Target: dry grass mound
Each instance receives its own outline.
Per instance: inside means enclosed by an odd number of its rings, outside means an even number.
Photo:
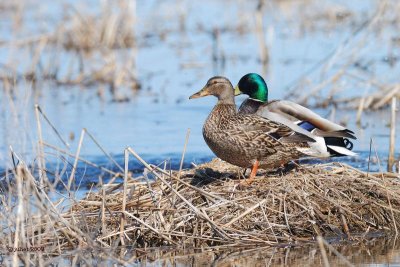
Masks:
[[[259,176],[253,184],[245,188],[238,188],[238,169],[217,160],[190,170],[178,172],[170,172],[146,164],[147,168],[141,181],[129,178],[124,184],[114,184],[103,187],[100,192],[90,193],[83,199],[74,204],[62,217],[69,221],[83,232],[92,233],[93,241],[101,246],[111,246],[127,244],[137,247],[152,247],[166,245],[185,246],[238,245],[260,244],[271,245],[281,243],[309,241],[318,236],[348,238],[355,234],[365,234],[376,231],[397,232],[400,226],[400,178],[393,173],[365,173],[346,165],[337,163],[318,165],[302,165],[285,174],[277,174],[265,173]],[[77,233],[63,232],[63,236],[56,241],[64,248],[78,243],[82,244],[85,238],[78,240]],[[156,180],[148,179],[152,174]]]

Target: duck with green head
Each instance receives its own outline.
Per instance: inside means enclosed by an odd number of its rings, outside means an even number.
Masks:
[[[245,94],[249,96],[239,107],[239,114],[256,114],[263,117],[283,124],[293,130],[308,136],[318,141],[310,145],[321,153],[321,157],[342,156],[352,156],[357,155],[350,150],[354,147],[350,139],[356,139],[354,132],[340,125],[321,117],[314,112],[300,105],[290,101],[282,100],[276,100],[268,101],[268,87],[265,81],[259,74],[254,73],[250,73],[243,76],[239,81],[234,90],[235,95]]]
[[[269,169],[274,169],[283,165],[290,161],[301,157],[314,156],[318,156],[318,153],[309,145],[315,141],[306,130],[307,135],[300,133],[281,123],[253,114],[237,113],[234,97],[233,87],[230,81],[225,77],[217,76],[209,79],[204,87],[198,92],[192,95],[189,99],[193,99],[210,95],[217,97],[218,101],[206,120],[203,127],[203,136],[207,144],[214,153],[221,159],[234,165],[246,168],[253,168],[250,177],[245,183],[249,183],[253,180],[258,168]]]

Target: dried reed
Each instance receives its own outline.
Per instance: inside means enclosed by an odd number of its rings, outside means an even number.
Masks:
[[[58,85],[83,85],[87,86],[97,84],[108,84],[114,100],[121,101],[127,98],[118,91],[121,86],[133,90],[140,88],[135,71],[136,49],[135,31],[136,21],[136,1],[101,1],[101,5],[94,13],[92,8],[78,8],[73,5],[66,5],[60,18],[56,23],[47,21],[42,17],[33,23],[38,25],[48,23],[49,31],[37,33],[34,37],[0,40],[0,46],[15,47],[19,51],[18,55],[23,54],[23,51],[29,51],[30,57],[13,59],[8,62],[1,62],[5,70],[0,72],[0,77],[3,81],[31,81],[35,83],[43,81],[51,81]],[[26,61],[27,67],[21,69],[12,62]],[[19,2],[25,7],[23,1]]]
[[[45,259],[70,251],[80,251],[86,249],[116,249],[128,245],[138,249],[165,246],[175,248],[223,246],[238,247],[259,245],[270,246],[281,244],[300,244],[313,241],[319,236],[352,239],[357,233],[394,232],[400,225],[400,177],[392,173],[365,173],[347,165],[337,163],[316,165],[303,165],[285,174],[260,172],[254,184],[244,189],[238,189],[239,169],[217,159],[189,170],[168,171],[146,163],[132,148],[127,148],[125,154],[124,178],[122,182],[102,184],[96,192],[90,191],[83,199],[76,199],[66,184],[67,194],[58,193],[62,198],[52,202],[45,187],[36,181],[31,171],[18,155],[12,153],[19,161],[8,182],[14,177],[17,186],[7,185],[8,191],[2,198],[2,217],[7,218],[0,246],[24,247],[45,246]],[[133,179],[128,171],[129,153],[145,166],[144,176]],[[43,255],[17,253],[24,262],[38,262]],[[62,203],[66,201],[70,203],[69,207]],[[32,215],[30,210],[37,210]],[[324,244],[331,251],[336,252]]]
[[[238,246],[259,244],[272,245],[282,242],[295,243],[314,240],[319,235],[346,238],[353,233],[377,231],[394,231],[393,225],[400,227],[400,180],[396,174],[365,173],[349,166],[337,163],[312,166],[303,166],[284,175],[270,174],[260,176],[252,186],[241,190],[237,188],[237,180],[223,177],[230,176],[237,177],[236,168],[226,167],[229,172],[217,173],[209,168],[220,169],[222,163],[215,159],[213,162],[200,166],[195,169],[183,171],[179,181],[177,171],[170,174],[144,162],[146,167],[157,178],[152,182],[129,179],[122,191],[116,186],[105,195],[101,192],[91,192],[83,200],[75,202],[71,209],[61,215],[67,221],[76,225],[81,225],[90,233],[95,233],[92,242],[104,247],[112,247],[121,235],[137,248],[170,245],[182,247],[191,246],[234,245]],[[57,237],[63,248],[72,248],[76,242],[76,234],[68,234],[68,237],[62,235]],[[104,202],[106,208],[105,223],[106,232],[99,232],[99,213]],[[46,240],[53,244],[55,235],[46,235]],[[142,160],[132,149],[128,149],[137,159]],[[120,218],[124,218],[122,230]],[[175,202],[170,201],[175,198]]]
[[[389,152],[388,160],[388,164],[387,169],[389,172],[393,170],[393,167],[395,163],[395,144],[396,124],[396,97],[393,97],[392,99],[391,110],[391,114],[390,133]]]

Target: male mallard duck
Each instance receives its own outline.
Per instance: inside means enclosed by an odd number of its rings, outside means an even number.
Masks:
[[[353,145],[348,138],[352,139],[356,139],[354,132],[342,126],[323,118],[312,111],[300,105],[290,101],[280,100],[276,100],[268,101],[268,88],[266,83],[262,77],[255,73],[249,73],[242,77],[235,88],[235,95],[246,94],[250,96],[243,102],[239,108],[239,114],[256,114],[261,116],[281,123],[292,129],[308,136],[316,140],[316,144],[309,144],[320,151],[322,157],[339,156],[353,156],[357,154],[351,151]]]
[[[310,148],[309,144],[315,142],[313,138],[298,132],[283,124],[254,114],[238,114],[235,103],[233,87],[230,81],[224,77],[217,76],[208,80],[205,86],[198,92],[188,98],[191,99],[212,95],[217,97],[218,101],[206,120],[203,127],[203,136],[207,144],[216,156],[229,163],[246,168],[253,168],[249,178],[246,182],[252,182],[256,173],[258,168],[276,168],[294,159],[306,156],[318,156],[314,149]]]

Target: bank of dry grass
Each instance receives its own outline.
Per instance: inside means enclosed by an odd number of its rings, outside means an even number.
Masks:
[[[271,173],[260,171],[255,182],[247,187],[241,188],[237,185],[243,177],[242,170],[216,159],[211,162],[187,170],[171,171],[149,165],[132,150],[128,149],[145,167],[143,175],[134,179],[129,172],[115,174],[124,177],[123,182],[111,182],[100,186],[96,192],[92,191],[79,200],[72,191],[63,192],[51,190],[49,184],[39,182],[32,176],[33,171],[21,161],[7,178],[9,191],[2,196],[1,213],[5,221],[0,242],[2,247],[29,247],[44,246],[43,254],[11,253],[15,262],[34,262],[87,249],[106,249],[98,255],[120,259],[115,252],[127,246],[139,249],[167,246],[176,249],[192,247],[202,248],[218,246],[228,247],[273,246],[284,244],[303,244],[315,241],[318,236],[348,240],[354,237],[361,238],[375,232],[388,233],[397,233],[400,226],[400,177],[395,173],[366,173],[347,165],[337,163],[310,165],[300,165],[284,174],[280,172]],[[59,195],[54,201],[54,193]]]
[[[24,224],[19,220],[24,233],[33,240],[40,239],[51,246],[55,252],[73,249],[77,247],[94,246],[109,247],[126,244],[142,247],[170,245],[178,247],[183,246],[207,246],[228,244],[236,245],[292,243],[314,240],[318,235],[348,238],[354,233],[367,233],[377,231],[396,232],[400,225],[400,179],[396,174],[386,173],[366,173],[339,163],[315,165],[301,165],[285,174],[279,173],[260,173],[255,182],[244,189],[237,186],[241,175],[239,169],[217,160],[194,168],[173,173],[150,165],[141,179],[128,178],[124,187],[123,183],[107,184],[80,200],[72,199],[72,207],[65,212],[57,211],[57,204],[47,199],[46,194],[32,178],[27,170],[18,168],[17,190],[21,198],[25,197],[24,188],[36,196],[40,202],[34,204],[45,213],[40,215],[42,222],[31,224],[25,214]],[[155,180],[145,179],[151,175]]]
[[[130,180],[127,186],[125,211],[122,211],[124,192],[117,185],[106,188],[104,193],[90,193],[85,199],[78,202],[63,216],[73,218],[93,232],[98,232],[94,241],[108,247],[117,242],[133,243],[139,247],[168,245],[183,246],[217,245],[226,244],[244,245],[257,243],[264,244],[276,244],[282,242],[300,242],[313,239],[319,235],[326,236],[351,237],[352,233],[367,233],[371,231],[388,231],[395,232],[400,226],[400,181],[398,176],[391,174],[364,173],[349,166],[340,164],[312,165],[301,166],[285,174],[266,174],[261,176],[248,188],[238,188],[238,179],[231,179],[238,176],[238,172],[233,168],[233,172],[218,172],[221,162],[216,160],[191,170],[182,171],[180,180],[177,172],[170,174],[159,169],[153,169],[153,173],[162,178],[151,182]],[[120,229],[121,217],[124,221],[124,228]]]

